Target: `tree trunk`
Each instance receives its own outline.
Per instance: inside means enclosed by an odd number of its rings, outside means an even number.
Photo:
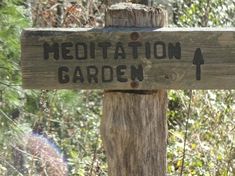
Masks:
[[[101,134],[108,161],[109,173],[110,176],[166,176],[166,160],[167,122],[166,117],[167,95],[166,90],[158,90],[150,91],[138,90],[120,91],[105,91],[103,103],[103,117],[101,123]],[[158,8],[150,8],[143,5],[127,3],[112,5],[106,13],[106,26],[111,27],[115,26],[124,27],[164,27],[167,23],[167,16],[166,12]]]

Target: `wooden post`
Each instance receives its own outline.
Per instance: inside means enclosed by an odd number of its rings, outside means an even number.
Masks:
[[[167,136],[167,121],[166,116],[167,98],[167,94],[165,90],[154,90],[150,91],[140,90],[120,91],[105,91],[103,102],[103,117],[101,123],[101,134],[108,161],[109,173],[110,176],[166,176],[166,158]],[[144,5],[127,3],[120,3],[110,7],[106,14],[106,27],[112,27],[116,26],[123,27],[164,27],[167,23],[167,17],[166,12],[158,8],[151,8]],[[130,34],[130,40],[138,41],[141,36],[137,33]],[[138,86],[138,83],[133,82],[133,86]]]
[[[107,0],[107,4],[110,5],[123,2],[129,2],[141,4],[147,5],[151,6],[149,5],[153,5],[153,0],[110,0],[112,1],[108,0]]]
[[[110,5],[119,3],[124,2],[128,2],[128,0],[113,0],[109,1],[111,0],[106,0],[107,3],[106,4]]]

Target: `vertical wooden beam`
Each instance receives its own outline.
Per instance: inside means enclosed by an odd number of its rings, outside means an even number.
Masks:
[[[152,91],[138,90],[139,91],[132,90],[128,91],[105,91],[103,102],[103,117],[101,123],[101,134],[108,161],[109,173],[110,176],[166,176],[166,171],[167,121],[166,116],[167,98],[167,94],[165,90],[154,90]],[[127,3],[121,3],[110,7],[106,14],[106,26],[135,27],[164,27],[167,23],[167,17],[166,12],[158,8],[150,8],[144,5]],[[134,40],[138,39],[138,34],[135,34]]]

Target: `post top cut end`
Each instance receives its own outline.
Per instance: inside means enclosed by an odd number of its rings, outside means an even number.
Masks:
[[[167,26],[167,14],[166,10],[163,9],[158,7],[151,7],[144,5],[140,4],[126,3],[119,3],[113,5],[107,10],[105,18],[105,26],[108,27],[162,27]]]
[[[147,10],[151,8],[147,6],[142,4],[126,3],[118,3],[116,4],[115,4],[109,7],[109,10],[129,10],[133,9],[140,10]]]

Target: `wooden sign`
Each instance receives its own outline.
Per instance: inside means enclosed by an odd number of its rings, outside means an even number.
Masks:
[[[194,29],[170,28],[151,29],[141,28],[118,28],[86,29],[27,29],[23,31],[21,40],[22,48],[22,61],[23,83],[24,88],[43,89],[138,89],[235,89],[235,28],[226,29],[210,28],[192,28]]]

